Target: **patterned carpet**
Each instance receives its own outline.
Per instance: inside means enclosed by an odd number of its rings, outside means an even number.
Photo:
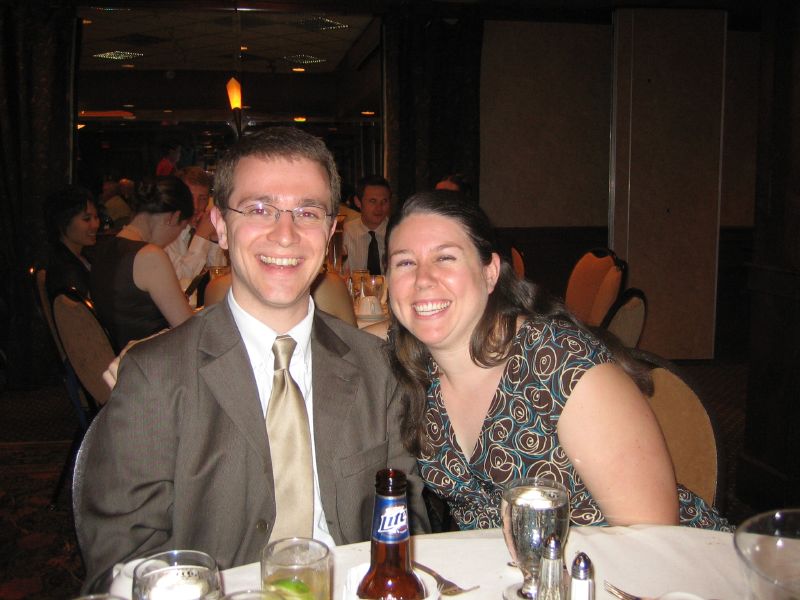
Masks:
[[[50,509],[50,498],[69,449],[75,426],[75,418],[61,386],[48,386],[41,389],[0,393],[0,416],[4,425],[0,430],[0,598],[5,600],[70,598],[77,595],[84,573],[74,534],[69,487],[65,488],[54,508]],[[753,513],[751,508],[738,500],[734,492],[736,462],[742,443],[748,365],[738,362],[711,361],[692,361],[678,366],[708,405],[716,418],[726,463],[727,487],[727,517],[735,524]]]

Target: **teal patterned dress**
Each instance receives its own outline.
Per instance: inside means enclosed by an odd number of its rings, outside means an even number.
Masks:
[[[612,361],[611,354],[602,343],[565,320],[534,321],[528,319],[522,326],[513,340],[512,353],[490,405],[472,457],[466,457],[459,448],[443,400],[435,363],[431,361],[430,370],[432,381],[427,393],[426,429],[432,450],[418,459],[421,473],[427,485],[448,503],[452,516],[461,529],[500,527],[500,498],[504,485],[522,477],[546,476],[562,483],[570,493],[571,521],[572,525],[608,525],[605,517],[560,445],[556,428],[560,414],[581,376],[593,366]],[[713,529],[728,529],[727,522],[701,498],[679,485],[680,524]]]

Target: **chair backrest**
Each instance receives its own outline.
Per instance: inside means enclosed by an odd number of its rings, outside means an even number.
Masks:
[[[352,298],[345,282],[340,276],[332,272],[325,272],[320,274],[312,285],[312,294],[315,303],[318,308],[354,326],[357,324]]]
[[[634,355],[655,367],[651,371],[655,391],[650,399],[650,405],[655,414],[665,438],[673,463],[677,481],[704,499],[709,506],[715,505],[721,509],[720,503],[724,500],[723,487],[724,472],[723,465],[724,460],[718,450],[715,420],[700,397],[680,375],[675,365],[651,354],[638,351]]]
[[[523,257],[521,253],[514,247],[512,246],[510,251],[512,262],[512,266],[515,274],[517,278],[521,279],[525,278],[525,267]]]
[[[355,327],[357,323],[352,299],[346,284],[342,278],[333,272],[324,272],[317,277],[312,285],[312,296],[317,307],[321,310],[333,315]],[[231,275],[227,274],[213,279],[206,288],[204,305],[209,306],[218,302],[223,299],[231,285]]]
[[[210,306],[219,302],[225,297],[231,285],[232,277],[230,273],[228,273],[211,279],[205,289],[203,305],[206,306]]]
[[[46,269],[41,268],[34,271],[34,275],[37,303],[43,317],[49,328],[52,337],[62,362],[65,360],[66,356],[58,335],[53,318],[52,309],[46,287]]]
[[[617,337],[625,347],[632,348],[637,347],[643,331],[646,319],[647,307],[646,298],[643,292],[637,288],[629,288],[621,294],[604,319],[601,327],[606,329]]]
[[[594,249],[583,255],[573,268],[570,274],[565,295],[566,306],[582,321],[589,326],[599,326],[609,310],[617,299],[623,285],[626,266],[625,262],[616,257],[614,253],[607,249]]]
[[[116,356],[107,333],[98,320],[91,302],[83,297],[74,288],[58,294],[53,301],[53,318],[58,335],[67,357],[84,389],[101,405],[106,403],[111,392],[101,375]]]

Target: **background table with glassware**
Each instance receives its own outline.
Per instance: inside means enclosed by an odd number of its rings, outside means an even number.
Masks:
[[[733,600],[745,597],[745,578],[734,549],[732,534],[674,526],[650,526],[639,525],[628,527],[571,527],[566,546],[565,557],[569,565],[577,552],[586,552],[594,564],[596,599],[612,598],[602,587],[604,578],[630,593],[650,598],[674,591],[690,592],[706,599]],[[433,568],[463,587],[479,585],[479,589],[463,594],[461,598],[501,598],[503,590],[511,584],[523,580],[519,570],[508,565],[509,555],[500,529],[440,533],[412,537],[413,559]],[[345,598],[345,583],[348,571],[370,560],[370,542],[365,542],[333,548],[333,599],[338,600]],[[224,571],[222,575],[226,592],[260,587],[260,567],[258,562]]]

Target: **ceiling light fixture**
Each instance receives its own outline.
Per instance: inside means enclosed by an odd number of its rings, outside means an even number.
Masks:
[[[360,113],[363,116],[375,116],[377,112],[369,110],[365,110]]]
[[[287,62],[299,65],[317,64],[321,63],[326,62],[326,59],[316,57],[312,55],[302,54],[297,54],[293,55],[288,55],[281,58]]]
[[[101,59],[122,61],[120,60],[128,60],[136,58],[143,57],[144,53],[137,52],[118,50],[111,51],[95,54],[91,57]]]
[[[233,76],[228,81],[226,86],[230,107],[233,113],[233,117],[235,129],[238,138],[242,138],[242,96],[241,85],[237,77]],[[234,55],[234,71],[241,77],[241,63],[242,51],[247,49],[241,42],[241,18],[238,9],[238,4],[234,8],[234,13],[233,17],[237,43]]]
[[[307,70],[303,67],[294,67],[290,70],[292,70],[292,72],[301,73],[305,72]]]
[[[303,116],[295,116],[293,119],[294,122],[303,123],[307,121],[307,118]]]

